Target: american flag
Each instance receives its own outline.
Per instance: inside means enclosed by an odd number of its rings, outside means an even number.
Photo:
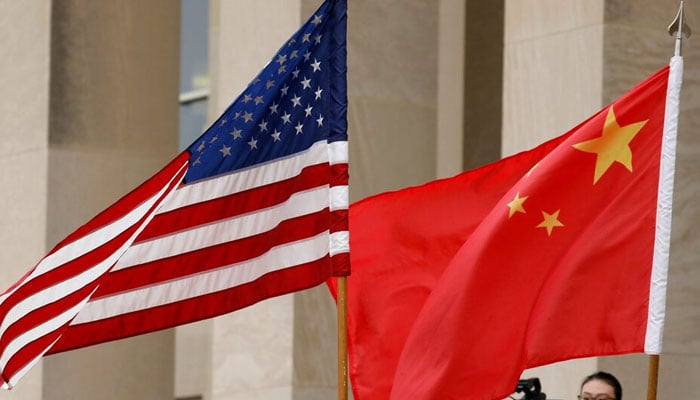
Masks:
[[[331,276],[349,274],[348,209],[346,55],[346,1],[328,1],[284,44],[258,76],[195,143],[154,176],[63,240],[22,278],[0,296],[0,371],[4,388],[10,388],[44,355],[145,333],[220,315],[252,304],[266,298],[315,286]]]

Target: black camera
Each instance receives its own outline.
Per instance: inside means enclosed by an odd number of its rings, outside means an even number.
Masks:
[[[519,400],[546,400],[546,394],[541,392],[541,384],[539,378],[531,378],[529,379],[523,379],[519,380],[515,390],[516,393],[524,393],[525,395]]]

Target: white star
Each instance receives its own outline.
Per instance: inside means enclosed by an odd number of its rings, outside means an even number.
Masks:
[[[293,71],[292,70],[292,74],[294,78],[298,78],[298,76],[299,72],[300,72],[298,68]]]
[[[268,80],[266,83],[266,88],[268,89],[274,86],[275,84],[276,83],[272,80]]]
[[[244,117],[244,122],[246,122],[246,123],[252,120],[252,113],[248,112],[244,112],[243,119]]]
[[[226,124],[227,122],[227,121],[225,118],[220,121],[220,126],[222,126]]]
[[[219,150],[223,155],[224,157],[229,156],[231,155],[231,151],[230,153],[231,147],[229,147],[224,144],[222,148]]]
[[[313,67],[313,72],[319,71],[321,69],[320,66],[321,62],[319,61],[315,58],[314,61],[314,63],[311,63],[312,69]]]
[[[282,54],[279,54],[277,60],[275,61],[281,65],[285,63],[286,61],[286,55]]]
[[[274,103],[269,107],[271,114],[277,114],[278,112],[278,104],[276,102],[272,102]]]
[[[310,36],[312,36],[308,33],[307,33],[303,35],[302,39],[302,43],[310,41]]]
[[[319,114],[319,118],[316,121],[318,125],[318,127],[324,126],[323,125],[323,116]]]
[[[298,49],[297,51],[296,49],[292,51],[290,55],[290,59],[293,59],[298,57]]]
[[[267,121],[262,120],[260,124],[258,124],[259,128],[260,128],[261,132],[265,132],[268,131],[267,125]]]
[[[297,125],[298,126],[295,126],[297,136],[298,135],[303,133],[302,131],[303,125],[300,121]]]
[[[292,104],[293,102],[293,107],[300,106],[300,100],[301,98],[295,95],[291,100]]]
[[[194,166],[200,164],[201,164],[201,156],[199,156],[193,163],[192,165]]]
[[[252,100],[252,98],[249,94],[245,94],[244,97],[243,102],[246,103]]]
[[[273,133],[270,135],[273,139],[274,142],[282,140],[280,138],[281,132],[276,129],[275,129]]]
[[[256,150],[257,148],[257,140],[251,137],[250,141],[246,143],[251,147],[251,150],[255,148]]]
[[[321,44],[320,43],[322,36],[321,34],[318,34],[314,37],[316,45],[317,44]]]
[[[229,133],[233,136],[234,140],[242,137],[242,132],[240,129],[234,128],[234,130]]]
[[[241,112],[239,111],[237,111],[234,115],[234,120],[237,120],[240,116]]]
[[[280,90],[282,94],[283,95],[287,95],[287,92],[289,88],[285,83],[285,87],[284,85]]]
[[[314,20],[313,18],[312,24],[316,25],[320,25],[318,24],[322,23],[322,19],[321,16],[315,15],[314,16]]]
[[[209,144],[210,142],[210,144],[215,142],[218,138],[218,135],[216,135],[211,138]]]
[[[202,152],[205,148],[206,147],[204,141],[201,141],[199,147],[198,145],[197,151]]]
[[[278,74],[282,74],[282,73],[286,72],[286,67],[287,66],[283,65],[281,66],[280,66],[278,70]]]
[[[291,115],[290,114],[285,112],[285,114],[281,116],[281,118],[285,124],[292,122],[290,120]]]
[[[305,89],[310,88],[310,79],[308,79],[305,75],[304,80],[301,81],[302,87],[302,89]]]
[[[308,105],[306,109],[305,110],[306,115],[307,117],[311,115],[312,107],[313,106]]]
[[[308,50],[303,56],[304,57],[304,61],[308,61],[311,54]]]
[[[321,92],[322,94],[323,89],[319,86],[317,90],[313,93],[315,93],[315,99],[318,100],[321,96]]]
[[[262,96],[256,96],[255,99],[255,105],[258,105],[264,102],[264,101]]]

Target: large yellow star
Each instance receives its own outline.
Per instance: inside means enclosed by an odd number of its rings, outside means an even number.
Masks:
[[[562,227],[565,225],[559,221],[558,216],[561,210],[558,210],[551,214],[541,211],[544,219],[537,227],[546,228],[548,236],[551,236],[552,230],[553,232],[554,227]]]
[[[601,136],[597,138],[575,144],[572,147],[582,151],[597,154],[593,184],[595,184],[610,167],[614,162],[618,162],[624,166],[630,171],[633,171],[632,162],[632,153],[629,144],[646,123],[648,120],[638,122],[622,127],[617,122],[612,105],[608,111]]]
[[[510,218],[517,212],[526,213],[526,212],[523,206],[523,203],[527,200],[528,196],[521,197],[519,196],[519,192],[517,192],[515,198],[510,202],[507,205],[509,209],[509,213],[508,217]]]

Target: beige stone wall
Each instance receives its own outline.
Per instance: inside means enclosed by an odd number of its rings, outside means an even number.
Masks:
[[[0,199],[0,287],[4,290],[22,276],[43,255],[45,248],[44,234],[46,225],[47,187],[48,119],[50,40],[50,3],[41,1],[20,2],[0,1],[0,61],[0,87],[2,91],[0,98],[0,171],[0,184],[3,189]],[[2,399],[28,400],[41,399],[41,363],[23,378],[21,386],[13,390],[12,394],[2,391],[0,395]]]
[[[695,94],[700,88],[698,77],[700,73],[700,46],[694,36],[684,41],[683,52],[685,68],[681,99],[674,197],[673,222],[665,328],[659,380],[659,398],[692,398],[697,394],[696,383],[700,370],[700,272],[697,267],[700,259],[697,249],[700,244],[700,237],[696,234],[700,215],[697,199],[700,189],[697,183],[700,176],[700,139],[696,136],[700,124],[699,115],[700,102]],[[673,53],[673,39],[664,31],[677,11],[678,2],[608,0],[605,9],[605,35],[604,102],[610,102],[633,84],[656,70],[667,61]],[[618,369],[627,383],[629,398],[644,398],[648,358],[641,354],[620,357],[605,357],[598,362],[601,368]],[[700,16],[700,8],[695,4],[686,2],[686,21],[692,26]]]
[[[565,2],[538,0],[506,0],[503,153],[508,154],[531,147],[547,139],[561,134],[622,94],[634,85],[667,63],[673,51],[673,42],[665,31],[677,9],[677,2],[617,0],[596,1],[584,0]],[[691,39],[685,42],[685,77],[682,91],[679,139],[666,325],[659,386],[659,398],[691,398],[695,392],[694,381],[699,374],[698,335],[700,328],[700,277],[696,269],[698,238],[694,233],[699,219],[697,203],[697,177],[700,172],[697,141],[694,133],[697,129],[697,102],[695,98],[698,52]],[[568,361],[528,371],[523,376],[540,376],[549,398],[574,398],[582,377],[598,369],[608,370],[619,376],[625,389],[625,398],[645,398],[648,357],[643,354]],[[688,21],[695,20],[696,11],[687,6]]]
[[[602,107],[603,43],[604,26],[603,22],[604,0],[580,0],[563,2],[554,0],[505,0],[502,152],[504,156],[531,148],[549,139],[564,133]],[[596,370],[596,359],[585,359],[565,362],[526,371],[523,378],[539,377],[549,399],[573,399],[578,393],[577,389],[582,377]]]
[[[568,130],[668,61],[673,46],[663,30],[675,12],[676,2],[647,0],[506,0],[502,39],[489,34],[489,29],[500,29],[501,2],[465,1],[349,0],[348,51],[351,199],[425,182],[487,161],[531,147]],[[178,2],[160,0],[156,2],[32,1],[0,1],[0,59],[13,61],[0,63],[0,163],[5,194],[0,201],[0,280],[6,288],[40,258],[47,248],[144,179],[176,153],[177,127]],[[205,399],[326,399],[335,397],[335,309],[324,285],[307,291],[270,300],[232,314],[177,329],[177,341],[169,331],[50,357],[38,365],[11,394],[0,392],[0,399],[160,399],[203,394]],[[667,327],[661,365],[660,398],[691,398],[700,368],[700,284],[696,233],[700,214],[696,200],[699,165],[697,92],[700,51],[694,37],[686,42],[686,72],[682,98]],[[211,119],[226,107],[281,44],[321,0],[211,0]],[[574,399],[581,377],[601,367],[621,376],[628,398],[643,398],[646,379],[646,356],[636,355],[568,361],[528,371],[524,376],[540,376],[550,399]],[[499,60],[488,40],[504,42],[502,80]],[[690,3],[688,21],[700,21],[698,13]]]
[[[53,2],[51,21],[51,71],[47,182],[46,241],[50,247],[153,174],[177,154],[179,4],[168,1],[151,2],[125,1],[110,3],[76,0]],[[173,331],[161,332],[46,357],[43,362],[43,399],[156,399],[169,400],[173,398]]]

